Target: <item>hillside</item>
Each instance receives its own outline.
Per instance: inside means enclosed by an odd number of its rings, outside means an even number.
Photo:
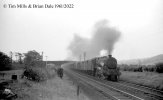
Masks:
[[[134,59],[128,60],[124,60],[118,61],[118,64],[129,64],[127,65],[131,64],[135,64],[148,65],[153,65],[160,62],[163,62],[163,54],[159,54],[161,55],[157,55],[152,57],[146,58]]]

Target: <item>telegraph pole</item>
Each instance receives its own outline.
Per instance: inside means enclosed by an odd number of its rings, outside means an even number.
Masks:
[[[84,62],[86,57],[86,52],[83,53],[84,58]]]
[[[46,69],[47,67],[47,57],[49,56],[45,56],[46,58]]]
[[[43,60],[43,50],[41,55],[42,57],[42,62]]]
[[[81,65],[82,67],[81,62],[81,53],[79,56],[78,68],[80,69],[81,67],[82,69]]]
[[[84,61],[84,70],[86,69],[85,66],[86,68],[85,63],[86,58],[85,60],[86,56],[86,52],[83,53]]]
[[[79,55],[79,60],[81,63],[81,55]]]

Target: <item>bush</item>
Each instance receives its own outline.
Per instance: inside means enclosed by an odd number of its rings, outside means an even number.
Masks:
[[[149,66],[145,67],[144,66],[143,70],[149,72],[155,72],[155,68],[156,70],[155,66],[153,67],[147,67]]]
[[[48,68],[38,67],[29,67],[25,69],[23,75],[23,76],[27,77],[27,79],[34,81],[41,82],[39,81],[44,81],[55,76],[55,74],[54,70]]]
[[[127,65],[123,64],[121,65],[117,65],[121,68],[119,69],[125,71],[140,72],[146,71],[149,72],[155,72],[156,70],[156,66],[154,65],[140,65],[142,66],[136,65]]]
[[[163,73],[163,63],[157,63],[156,66],[156,72],[161,73]]]
[[[40,81],[45,79],[45,78],[42,72],[41,71],[37,71],[39,70],[35,68],[29,68],[24,71],[23,75],[27,77],[27,79],[35,81]]]
[[[11,68],[11,60],[7,55],[2,52],[0,52],[0,70],[10,70]]]

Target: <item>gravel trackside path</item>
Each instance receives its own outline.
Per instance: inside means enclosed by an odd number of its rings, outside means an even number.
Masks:
[[[57,77],[56,77],[53,79],[49,80],[46,82],[39,84],[35,84],[33,85],[33,89],[37,91],[38,97],[37,95],[38,99],[39,100],[90,100],[83,94],[79,94],[81,95],[77,96],[77,89],[75,85],[74,86],[72,82],[68,80],[68,77],[64,76],[63,79],[61,79]]]

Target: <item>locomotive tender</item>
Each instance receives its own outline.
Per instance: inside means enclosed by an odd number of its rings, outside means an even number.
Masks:
[[[117,67],[117,60],[113,57],[111,56],[113,55],[108,55],[110,56],[107,56],[95,58],[88,60],[80,62],[75,63],[74,67],[79,70],[83,70],[87,72],[88,73],[92,73],[90,74],[96,77],[109,80],[114,81],[118,81],[120,74],[121,74],[118,68]]]

